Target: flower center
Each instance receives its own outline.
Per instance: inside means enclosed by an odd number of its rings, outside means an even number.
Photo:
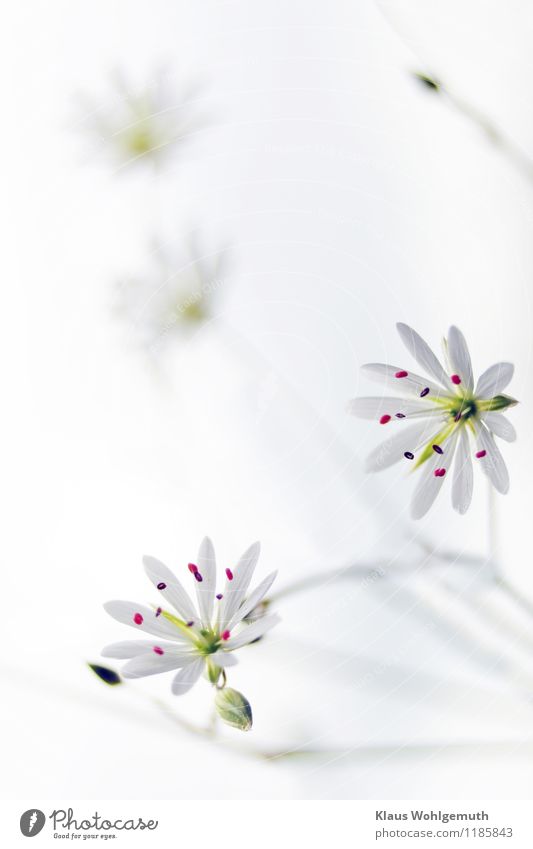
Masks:
[[[465,421],[476,416],[478,412],[478,407],[475,398],[464,398],[462,399],[456,399],[459,401],[453,403],[450,409],[450,416],[456,421]]]
[[[216,653],[220,646],[223,638],[219,633],[210,629],[202,629],[200,632],[200,636],[197,642],[197,646],[202,655],[207,656]]]

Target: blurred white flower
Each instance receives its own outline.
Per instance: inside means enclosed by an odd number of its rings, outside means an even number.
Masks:
[[[254,543],[242,556],[234,570],[227,568],[225,586],[221,592],[216,592],[216,561],[212,541],[206,537],[200,545],[197,563],[188,565],[189,574],[195,585],[197,601],[197,608],[180,582],[168,568],[154,557],[144,557],[145,572],[162,597],[176,612],[171,612],[162,606],[146,607],[129,601],[109,601],[104,606],[107,612],[121,623],[129,625],[146,635],[152,635],[151,639],[113,643],[102,650],[103,656],[128,660],[121,672],[124,678],[138,678],[179,669],[173,680],[172,691],[176,696],[187,692],[204,672],[211,684],[226,683],[225,669],[238,663],[234,651],[258,639],[279,622],[277,614],[262,617],[251,624],[246,624],[247,617],[265,597],[276,576],[276,572],[271,573],[247,596],[248,589],[260,554],[260,543]]]
[[[82,98],[85,110],[83,125],[99,143],[115,165],[122,166],[141,163],[157,164],[173,150],[177,142],[182,142],[202,124],[200,117],[191,107],[191,102],[197,93],[196,87],[183,85],[179,89],[170,85],[165,70],[158,71],[146,86],[133,87],[120,72],[113,73],[111,90],[103,104],[96,104],[87,97]]]
[[[117,284],[113,309],[116,315],[125,321],[134,332],[137,340],[154,354],[159,352],[173,339],[193,330],[210,317],[216,293],[224,283],[222,276],[225,270],[224,250],[208,255],[200,248],[195,238],[191,237],[186,243],[178,247],[154,245],[143,273],[122,280]]]
[[[434,380],[420,376],[401,366],[370,364],[363,366],[364,372],[371,378],[406,392],[407,397],[386,397],[356,398],[349,403],[349,411],[357,416],[400,427],[400,431],[375,449],[368,458],[366,465],[368,471],[377,471],[388,467],[403,458],[416,469],[422,466],[422,475],[413,495],[412,516],[419,519],[429,510],[440,490],[456,456],[453,468],[452,501],[454,509],[464,515],[470,504],[473,491],[473,469],[471,452],[498,492],[507,493],[509,486],[509,475],[504,461],[492,434],[511,442],[516,438],[515,429],[501,412],[517,401],[502,393],[512,378],[514,366],[506,362],[497,363],[482,373],[475,386],[469,350],[463,335],[457,327],[452,326],[444,343],[445,369],[423,339],[407,325],[399,323],[397,327],[403,342],[416,361]],[[406,424],[406,419],[417,419],[414,424]]]

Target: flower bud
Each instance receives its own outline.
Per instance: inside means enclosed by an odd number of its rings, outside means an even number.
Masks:
[[[215,705],[218,713],[223,722],[235,728],[245,731],[251,730],[252,724],[252,712],[251,707],[247,699],[239,692],[229,687],[225,687],[217,692],[215,699]]]
[[[439,81],[432,77],[421,72],[414,72],[414,76],[419,82],[430,90],[436,92],[440,92],[441,88]]]
[[[97,664],[88,663],[88,667],[105,683],[112,686],[122,683],[122,680],[118,674],[113,670],[107,667]]]

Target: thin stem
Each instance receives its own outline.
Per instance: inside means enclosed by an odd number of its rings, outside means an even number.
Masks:
[[[494,579],[497,586],[522,609],[523,612],[533,619],[533,602],[526,597],[501,575],[496,575]]]
[[[530,181],[533,181],[533,160],[509,135],[505,133],[492,118],[465,100],[454,94],[439,80],[430,75],[417,72],[416,77],[437,95],[447,99],[452,107],[459,113],[478,127],[493,146],[498,149],[507,160],[524,176]],[[376,0],[376,5],[388,24],[402,43],[415,55],[422,66],[428,66],[420,50],[415,50],[412,45],[404,35],[388,4],[383,3],[382,0]]]
[[[380,565],[373,566],[361,563],[356,563],[346,567],[339,567],[335,569],[324,570],[297,580],[287,585],[271,595],[268,600],[270,604],[277,602],[280,600],[314,588],[323,585],[331,580],[359,578],[363,578],[369,580],[376,580],[387,577],[387,574]]]
[[[488,508],[487,512],[488,530],[488,560],[493,580],[497,581],[501,579],[500,554],[498,527],[498,514],[495,491],[491,481],[487,479],[488,491]]]

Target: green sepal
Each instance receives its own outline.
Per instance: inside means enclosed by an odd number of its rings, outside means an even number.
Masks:
[[[252,715],[252,710],[249,702],[241,693],[229,687],[225,687],[217,692],[215,699],[215,704],[218,714],[224,723],[240,730],[245,731],[249,731],[252,727],[253,720]]]
[[[518,401],[510,396],[504,394],[500,394],[489,400],[478,401],[478,406],[480,410],[485,412],[490,411],[502,411],[508,408],[517,405]]]

